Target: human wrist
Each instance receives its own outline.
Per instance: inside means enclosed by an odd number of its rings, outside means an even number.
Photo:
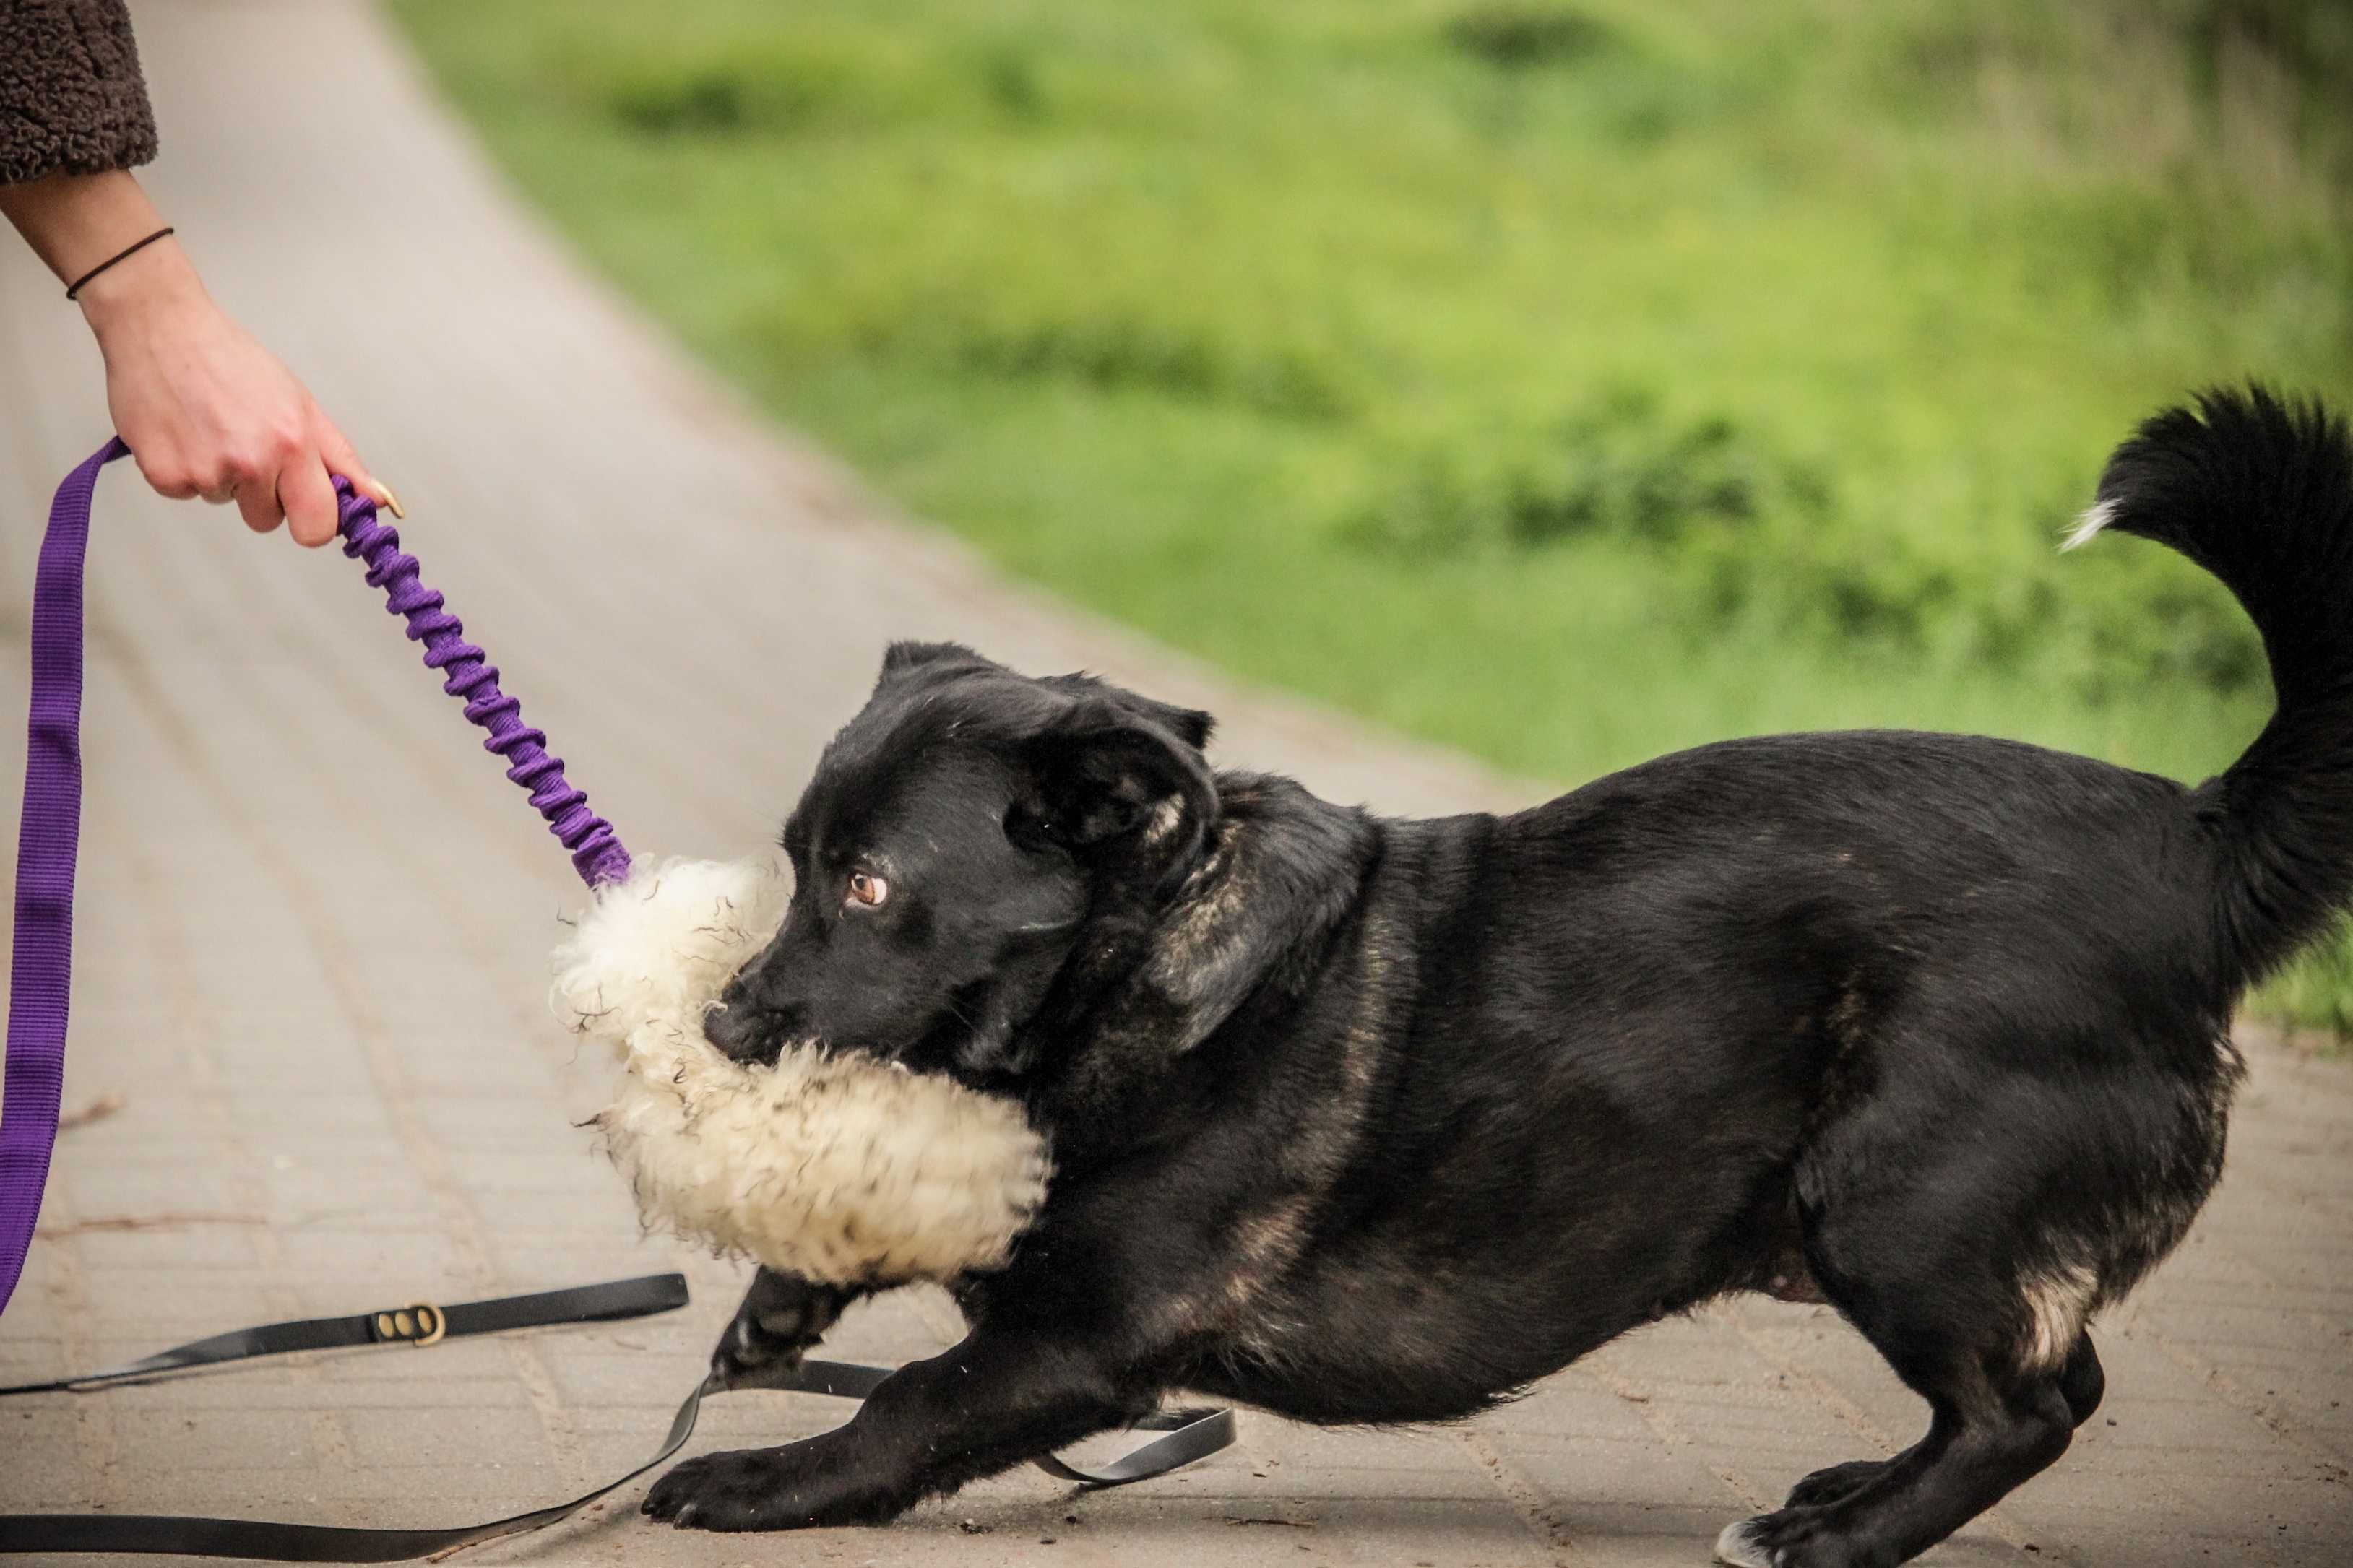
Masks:
[[[200,279],[174,237],[165,237],[110,266],[81,286],[76,298],[87,322],[101,342],[128,323],[159,313],[209,303]]]

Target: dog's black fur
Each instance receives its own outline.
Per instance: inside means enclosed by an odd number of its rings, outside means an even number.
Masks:
[[[1079,676],[1032,680],[949,644],[894,647],[871,701],[828,749],[785,834],[797,889],[776,942],[728,990],[712,1037],[747,1060],[800,1036],[855,1043],[1022,1100],[1059,1167],[1043,1212],[1004,1270],[960,1281],[969,1337],[890,1378],[845,1427],[801,1444],[690,1461],[649,1494],[653,1515],[722,1530],[872,1521],[1134,1416],[1180,1387],[1322,1423],[1428,1422],[1469,1415],[1634,1327],[1729,1290],[1820,1291],[1930,1405],[1928,1433],[1904,1455],[1810,1476],[1783,1509],[1725,1532],[1734,1562],[1891,1565],[1929,1547],[2059,1457],[2103,1390],[2086,1319],[2137,1282],[2182,1236],[2218,1175],[2239,1059],[2228,1034],[2236,998],[2320,931],[2353,892],[2353,450],[2341,422],[2255,390],[2153,418],[2113,458],[2097,492],[2108,529],[2166,542],[2216,574],[2251,613],[2272,660],[2278,711],[2238,764],[2199,788],[2017,742],[1862,731],[1739,740],[1656,760],[1517,816],[1394,821],[1319,801],[1288,780],[1208,770],[1208,720]],[[847,1297],[764,1273],[717,1358],[723,1377],[812,1343]],[[843,896],[860,868],[890,884],[879,908]]]

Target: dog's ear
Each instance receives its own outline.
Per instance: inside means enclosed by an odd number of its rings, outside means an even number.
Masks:
[[[878,678],[877,689],[917,669],[934,669],[944,672],[959,667],[971,669],[1001,668],[969,647],[959,643],[900,640],[888,646]]]
[[[1197,752],[1206,747],[1214,727],[1214,717],[1206,711],[1181,708],[1114,687],[1107,689],[1113,702],[1159,724]]]
[[[1158,723],[1198,751],[1206,746],[1214,727],[1214,717],[1206,711],[1177,707],[1143,695],[1082,671],[1039,679],[1039,684],[1082,700],[1091,698],[1103,700]]]
[[[1219,817],[1215,784],[1196,736],[1207,738],[1208,715],[1168,708],[1174,722],[1104,696],[1088,696],[1045,720],[1020,749],[1032,788],[1008,816],[1007,831],[1018,840],[1050,842],[1093,858],[1116,858],[1154,871],[1157,895],[1165,898],[1194,866]]]

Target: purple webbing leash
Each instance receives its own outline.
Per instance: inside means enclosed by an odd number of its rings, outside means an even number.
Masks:
[[[72,914],[80,805],[84,562],[95,483],[103,466],[129,453],[118,437],[73,470],[56,493],[37,572],[32,615],[28,749],[15,901],[15,937],[0,1133],[0,1311],[5,1310],[19,1279],[37,1219],[58,1126],[71,973]],[[610,826],[564,777],[562,760],[545,751],[543,732],[522,722],[518,700],[502,692],[482,649],[465,641],[461,621],[445,609],[443,596],[421,584],[416,557],[400,551],[397,531],[378,519],[376,504],[338,478],[339,521],[345,553],[367,565],[366,581],[385,594],[387,610],[405,618],[408,638],[425,645],[424,665],[444,674],[443,690],[464,700],[465,718],[489,732],[484,748],[501,757],[591,889],[625,879],[630,858]]]
[[[81,767],[79,728],[83,671],[83,563],[93,491],[100,468],[129,451],[118,437],[72,471],[56,493],[37,569],[31,631],[31,690],[26,787],[22,805],[5,1071],[5,1100],[0,1100],[0,1310],[4,1310],[19,1279],[38,1215],[58,1125],[71,972],[72,911],[79,815]]]

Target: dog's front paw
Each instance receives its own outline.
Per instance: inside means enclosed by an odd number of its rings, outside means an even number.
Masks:
[[[719,1452],[681,1462],[651,1488],[640,1508],[646,1515],[683,1527],[723,1531],[746,1531],[881,1522],[896,1515],[903,1506],[878,1488],[862,1481],[822,1437],[781,1447]]]
[[[789,1466],[782,1461],[786,1448],[722,1451],[683,1461],[668,1472],[649,1491],[640,1510],[651,1518],[686,1527],[720,1531],[749,1531],[788,1528],[807,1521],[792,1520],[779,1506],[788,1487]]]
[[[762,1269],[733,1320],[712,1355],[712,1374],[716,1386],[728,1389],[758,1387],[799,1366],[807,1352],[838,1319],[855,1292]]]

